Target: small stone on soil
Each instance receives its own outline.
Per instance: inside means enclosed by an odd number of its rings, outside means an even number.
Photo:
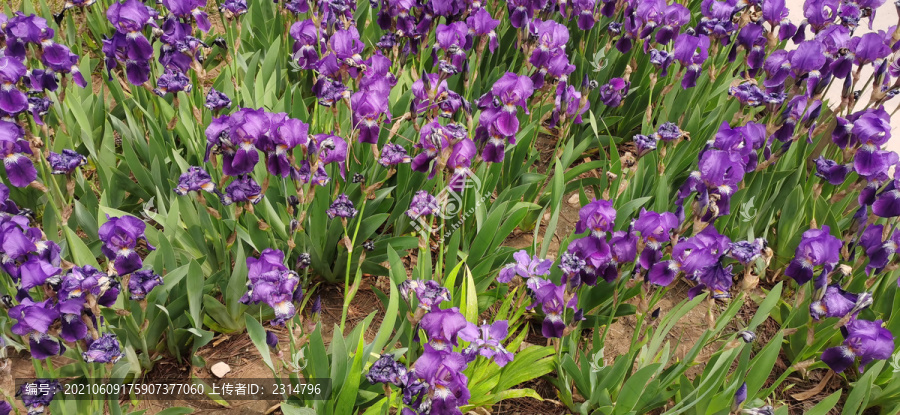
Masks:
[[[219,362],[215,364],[210,368],[211,373],[218,378],[222,378],[231,371],[230,367],[227,363],[223,362]]]

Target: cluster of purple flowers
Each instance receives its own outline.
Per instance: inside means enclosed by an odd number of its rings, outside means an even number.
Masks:
[[[198,68],[203,59],[202,51],[209,47],[194,35],[194,24],[203,32],[209,31],[211,25],[205,12],[201,8],[206,4],[201,0],[165,0],[161,3],[168,13],[164,14],[138,0],[127,0],[122,3],[114,2],[107,11],[107,18],[117,31],[111,38],[103,40],[103,46],[109,78],[112,79],[112,71],[120,64],[124,64],[127,80],[134,85],[142,85],[149,80],[154,49],[144,30],[149,27],[160,35],[152,37],[160,39],[161,44],[158,60],[164,70],[157,80],[157,85],[153,92],[161,96],[181,91],[190,92],[192,85],[187,73],[193,67]]]
[[[449,291],[436,282],[409,280],[400,285],[401,293],[407,301],[415,295],[420,310],[416,315],[418,326],[427,336],[422,355],[409,367],[395,360],[393,355],[385,354],[372,364],[366,377],[371,383],[393,384],[401,389],[404,407],[401,413],[409,415],[436,414],[462,414],[459,408],[467,404],[470,397],[467,378],[462,372],[479,356],[489,359],[501,367],[512,361],[515,356],[503,347],[502,343],[509,334],[508,321],[500,320],[491,324],[485,323],[480,327],[467,321],[458,308],[440,309],[439,305],[445,301],[450,301]],[[468,342],[468,346],[464,347],[460,340]]]
[[[345,175],[345,160],[347,152],[347,143],[340,137],[329,134],[319,134],[311,137],[308,133],[309,125],[284,113],[270,113],[260,109],[242,108],[235,112],[215,118],[206,130],[207,149],[204,161],[209,161],[213,154],[222,154],[222,172],[227,176],[236,177],[220,193],[216,190],[209,174],[201,168],[192,168],[181,177],[176,191],[180,194],[189,191],[204,190],[216,193],[225,205],[240,202],[258,203],[262,196],[262,188],[250,175],[260,160],[262,151],[268,173],[278,177],[290,177],[294,180],[321,186],[331,181],[324,167],[328,164],[335,162],[341,167],[341,175]],[[208,100],[209,106],[223,108],[228,106],[220,102],[225,100],[217,94],[212,102]],[[303,159],[295,160],[294,149],[301,147]]]
[[[12,18],[0,13],[0,38],[5,44],[0,62],[0,85],[0,115],[4,120],[13,121],[17,119],[18,115],[28,111],[37,124],[42,124],[42,118],[49,110],[51,102],[44,91],[57,91],[60,82],[59,75],[70,74],[74,82],[81,87],[88,85],[78,67],[79,57],[66,46],[53,41],[55,33],[47,24],[46,20],[33,14],[27,16],[19,11]],[[24,86],[28,89],[24,93],[19,86]]]
[[[679,189],[676,205],[678,218],[684,220],[684,202],[691,194],[696,192],[695,213],[700,220],[711,223],[717,218],[730,214],[730,201],[747,171],[754,171],[758,163],[758,155],[755,151],[764,145],[766,129],[765,125],[752,122],[732,129],[727,122],[723,122],[713,140],[701,151],[697,171],[692,172],[687,180]]]
[[[859,372],[872,360],[884,360],[890,358],[894,349],[894,337],[888,329],[884,328],[881,320],[871,321],[858,318],[858,313],[873,303],[873,295],[867,292],[859,293],[848,292],[841,287],[840,280],[829,282],[836,276],[840,277],[849,273],[849,266],[839,265],[843,243],[831,233],[827,225],[820,229],[811,229],[805,232],[792,260],[784,272],[801,285],[813,280],[815,295],[809,307],[811,316],[817,321],[823,318],[841,318],[843,323],[841,329],[844,340],[842,344],[825,350],[821,359],[836,372],[843,372],[859,358]],[[883,242],[884,226],[879,224],[868,226],[857,244],[869,258],[867,273],[884,267],[896,249],[896,240],[900,238],[896,231]]]
[[[246,263],[248,270],[248,292],[244,294],[240,301],[245,304],[256,304],[263,302],[270,306],[274,311],[275,317],[270,323],[274,325],[282,325],[296,314],[295,304],[303,299],[303,291],[300,285],[300,279],[297,273],[288,269],[284,264],[284,253],[279,250],[269,248],[260,253],[259,258],[247,258]]]
[[[83,357],[86,362],[115,363],[121,356],[121,348],[115,336],[109,333],[99,334],[98,329],[103,320],[98,307],[113,307],[121,290],[119,280],[88,265],[73,267],[64,272],[60,267],[60,247],[52,241],[44,240],[41,230],[29,226],[29,219],[18,211],[14,203],[7,200],[3,202],[2,227],[3,268],[19,289],[15,298],[18,303],[10,308],[8,314],[16,322],[11,329],[14,334],[28,338],[32,358],[42,360],[65,351],[64,342],[85,341],[86,347]],[[121,274],[132,272],[141,266],[141,260],[136,251],[137,241],[143,239],[143,222],[131,217],[111,218],[100,230],[103,252],[116,262],[116,270]],[[140,271],[130,274],[128,286],[132,299],[141,299],[163,280],[151,271]],[[30,289],[43,286],[44,300],[34,301]]]
[[[478,108],[482,110],[475,133],[476,139],[484,143],[482,154],[483,160],[487,162],[503,162],[506,143],[515,145],[515,136],[519,129],[518,111],[520,107],[528,114],[528,99],[533,95],[535,88],[531,78],[507,72],[492,87],[490,91],[478,99]]]

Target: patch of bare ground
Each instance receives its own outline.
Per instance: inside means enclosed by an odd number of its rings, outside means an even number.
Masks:
[[[502,401],[493,407],[490,413],[493,415],[531,415],[536,414],[549,415],[566,414],[570,413],[564,405],[557,400],[555,387],[547,380],[539,378],[516,386],[522,388],[531,388],[544,400],[539,400],[532,398],[521,398],[509,399]]]
[[[356,326],[375,311],[374,319],[365,330],[364,337],[367,342],[373,341],[384,318],[385,306],[372,288],[377,288],[385,294],[390,290],[384,287],[386,280],[379,282],[379,277],[369,276],[364,276],[359,289],[353,298],[348,310],[346,325],[343,335],[347,336]],[[323,331],[323,335],[326,345],[330,344],[334,331],[335,325],[339,326],[341,321],[344,299],[343,285],[333,284],[322,284],[313,295],[320,295],[322,303],[321,319]]]

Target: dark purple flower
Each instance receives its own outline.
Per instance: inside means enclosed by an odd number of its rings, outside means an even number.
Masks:
[[[578,265],[584,264],[579,269],[577,265],[565,264],[561,261],[560,267],[564,272],[563,281],[573,289],[583,284],[593,286],[601,276],[606,282],[613,282],[618,275],[610,246],[602,237],[590,235],[572,241],[567,248],[567,253],[578,260]],[[569,272],[576,269],[578,272]]]
[[[446,80],[441,80],[439,74],[427,74],[414,82],[411,87],[413,97],[410,105],[412,110],[419,114],[432,113],[440,109],[439,115],[444,118],[451,118],[460,108],[470,111],[470,104],[460,95],[454,91],[449,89]]]
[[[668,52],[663,50],[655,49],[650,50],[650,63],[652,64],[661,70],[660,76],[667,76],[668,72],[668,68],[674,61],[674,56]]]
[[[408,280],[401,283],[401,292],[407,293],[404,297],[408,297],[408,292],[414,292],[419,302],[418,307],[430,312],[436,306],[440,305],[442,302],[451,300],[450,294],[449,290],[433,280],[426,281],[412,280]]]
[[[600,199],[592,201],[580,209],[579,214],[579,219],[575,226],[576,233],[582,233],[589,230],[591,234],[597,237],[601,237],[612,230],[615,222],[616,212],[610,201]]]
[[[641,234],[642,241],[650,245],[659,245],[669,240],[671,231],[678,226],[678,221],[676,216],[670,212],[659,213],[641,208],[639,215],[634,224],[634,229]]]
[[[606,105],[612,107],[616,107],[620,106],[624,98],[627,94],[630,86],[630,82],[626,82],[621,78],[613,78],[610,82],[600,87],[600,100]]]
[[[213,183],[211,176],[203,168],[195,166],[191,166],[188,170],[180,176],[178,185],[174,188],[174,192],[179,195],[185,195],[189,192],[203,190],[209,192],[214,192],[216,189],[215,183]]]
[[[454,346],[458,346],[458,336],[468,323],[457,307],[444,310],[434,308],[423,316],[419,324],[421,329],[425,331],[428,337],[428,344],[438,351],[448,351]]]
[[[830,229],[827,225],[820,229],[810,229],[803,233],[801,241],[795,252],[795,256],[783,273],[791,277],[800,285],[804,284],[813,278],[814,269],[819,266],[824,266],[823,274],[829,273],[837,264],[840,259],[841,241],[830,234]]]
[[[821,291],[821,295],[814,299],[809,306],[810,315],[817,321],[823,318],[829,318],[831,317],[842,318],[852,313],[855,319],[857,313],[861,308],[856,306],[860,299],[860,295],[848,292],[844,290],[837,284],[831,284]],[[869,295],[863,298],[870,298]]]
[[[424,346],[424,351],[417,361],[406,382],[407,386],[404,391],[404,403],[414,407],[419,407],[421,413],[456,415],[463,414],[458,408],[467,404],[470,397],[470,393],[467,387],[468,380],[462,373],[467,364],[465,357],[459,353],[436,348],[430,342]],[[431,386],[430,401],[424,405],[416,405],[424,398],[413,398],[416,394],[414,389],[408,387],[417,384],[411,379],[422,378],[425,384]]]
[[[743,382],[739,387],[735,393],[734,398],[732,405],[732,409],[733,411],[739,408],[742,404],[747,398],[748,392],[748,388],[746,382]]]
[[[426,191],[420,190],[412,198],[409,209],[405,212],[407,216],[414,220],[418,219],[419,217],[432,215],[440,209],[437,203],[437,199]]]
[[[47,159],[52,169],[51,174],[72,174],[76,168],[85,165],[87,161],[86,157],[70,149],[64,149],[61,154],[59,154],[51,151]]]
[[[143,270],[134,272],[130,275],[128,283],[128,288],[131,300],[143,300],[150,291],[157,286],[162,285],[163,281],[162,277],[151,270]]]
[[[293,24],[290,29],[290,35],[295,41],[293,48],[293,56],[301,69],[313,69],[319,59],[317,46],[324,51],[324,36],[319,36],[320,31],[313,20],[302,20]]]
[[[643,156],[657,148],[658,138],[654,135],[649,136],[641,134],[638,134],[633,137],[633,141],[637,150],[637,156],[639,157]]]
[[[12,407],[9,402],[3,400],[1,401],[0,402],[0,415],[8,415],[12,412]]]
[[[815,175],[825,180],[831,184],[837,186],[843,184],[850,170],[850,166],[845,164],[840,164],[835,161],[824,158],[824,156],[821,156],[814,161],[816,166],[816,171]]]
[[[224,93],[219,91],[214,88],[210,88],[208,92],[204,106],[209,109],[213,111],[218,111],[223,109],[230,108],[232,103],[229,97]]]
[[[743,265],[747,266],[762,254],[762,251],[765,247],[765,242],[762,238],[758,238],[752,241],[741,241],[733,242],[729,250],[729,256],[733,258]]]
[[[566,293],[564,285],[556,285],[552,283],[548,283],[536,289],[535,296],[536,302],[540,303],[544,314],[545,318],[542,324],[542,333],[545,338],[561,338],[567,325],[563,317],[566,307],[574,310],[577,300],[574,296],[568,301],[566,301]]]
[[[222,2],[220,7],[220,11],[222,11],[227,19],[231,19],[235,17],[247,13],[248,9],[248,5],[246,0],[226,0]]]
[[[99,237],[103,243],[101,250],[107,258],[114,261],[116,272],[120,275],[128,274],[141,268],[142,261],[136,250],[139,241],[143,240],[148,250],[156,249],[148,243],[144,233],[147,225],[141,220],[133,216],[126,216],[110,218],[99,228]]]
[[[115,334],[105,333],[97,339],[90,342],[88,350],[82,353],[83,360],[88,363],[116,363],[122,356],[120,344]]]
[[[296,311],[294,303],[295,295],[299,287],[299,275],[295,272],[288,269],[284,264],[284,253],[280,250],[268,248],[261,252],[259,258],[247,257],[246,262],[248,273],[248,292],[244,294],[240,301],[245,304],[256,304],[263,302],[270,306],[274,311],[276,318],[270,322],[274,325],[283,325],[285,321],[293,317]]]
[[[206,32],[210,31],[211,25],[206,12],[199,9],[207,3],[202,0],[161,0],[165,7],[171,11],[173,15],[185,21],[189,22],[192,18],[196,20],[197,26],[201,31]]]
[[[351,107],[353,110],[353,127],[359,130],[359,142],[364,143],[377,144],[381,121],[382,116],[386,116],[387,120],[390,121],[390,112],[388,106],[388,95],[379,91],[360,91],[353,94],[351,98]]]
[[[225,187],[225,191],[221,196],[221,202],[226,206],[238,202],[250,202],[257,205],[262,199],[262,187],[249,175],[242,175],[234,180]]]
[[[467,35],[469,39],[475,36],[483,36],[487,35],[489,40],[489,50],[493,53],[498,45],[498,38],[495,29],[500,23],[498,19],[493,19],[489,12],[483,8],[479,8],[475,13],[470,15],[466,20],[468,31]],[[467,39],[467,43],[473,42],[473,40]]]
[[[38,379],[32,382],[22,384],[16,394],[16,396],[21,398],[24,405],[29,415],[43,414],[50,404],[56,393],[63,390],[58,380]]]
[[[553,260],[541,259],[537,256],[529,256],[526,250],[520,250],[513,255],[515,262],[508,264],[501,270],[497,279],[498,282],[507,283],[511,281],[513,277],[517,275],[526,280],[535,276],[545,276],[549,275]]]
[[[508,320],[498,320],[491,324],[485,324],[476,328],[475,324],[470,323],[460,333],[460,338],[471,343],[469,347],[464,350],[463,355],[474,359],[476,354],[484,357],[490,359],[500,367],[502,367],[513,360],[514,355],[503,347],[502,342],[508,335]]]
[[[277,350],[279,341],[277,334],[269,330],[265,330],[266,336],[266,343],[270,348],[275,349]]]
[[[358,212],[354,207],[354,205],[347,195],[342,193],[336,199],[326,211],[327,215],[332,219],[336,217],[345,218],[351,218],[356,216]]]
[[[382,354],[379,359],[374,362],[366,375],[366,379],[372,384],[379,383],[389,383],[400,386],[405,378],[408,371],[406,366],[395,360],[393,354]]]
[[[878,194],[876,199],[872,206],[873,213],[877,216],[887,218],[891,218],[900,216],[900,188],[897,187],[897,182],[895,181]]]
[[[666,122],[659,126],[657,132],[653,134],[658,140],[667,141],[671,141],[675,140],[684,136],[684,133],[680,129],[676,123],[670,122]]]
[[[404,147],[395,143],[388,143],[382,148],[380,158],[378,162],[385,167],[397,165],[403,163],[408,163],[412,160],[408,155]]]
[[[852,365],[858,356],[860,360],[859,370],[861,374],[866,365],[874,360],[885,360],[891,357],[894,349],[894,338],[890,331],[882,326],[882,320],[871,321],[855,319],[851,319],[841,330],[844,340],[841,346],[827,348],[822,355],[822,359],[834,372],[842,372]]]

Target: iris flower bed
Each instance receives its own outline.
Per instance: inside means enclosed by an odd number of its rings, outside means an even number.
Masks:
[[[0,13],[0,150],[0,275],[0,414],[185,414],[195,410],[240,411],[243,403],[210,391],[211,368],[231,354],[283,386],[270,403],[249,412],[295,414],[479,414],[502,413],[655,414],[896,414],[900,411],[900,255],[900,179],[893,178],[900,156],[887,148],[900,117],[900,24],[880,28],[875,19],[900,22],[900,4],[877,0],[808,0],[791,13],[784,0],[494,0],[163,0],[157,3],[138,0],[23,0]],[[120,389],[88,398],[71,393],[71,383],[100,386],[152,384],[177,371],[179,382],[204,388],[198,400],[169,399],[168,409],[151,406],[140,390]],[[328,383],[324,398],[301,392],[313,379]]]

